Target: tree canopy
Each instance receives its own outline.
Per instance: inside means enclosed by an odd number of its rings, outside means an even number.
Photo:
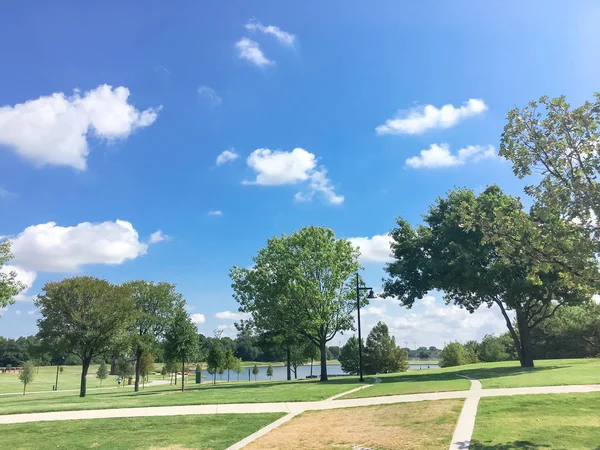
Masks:
[[[57,282],[47,282],[43,289],[43,294],[36,299],[35,303],[42,317],[38,322],[39,329],[38,336],[43,343],[57,353],[71,353],[81,358],[82,366],[80,397],[86,397],[86,378],[89,367],[94,357],[112,352],[124,339],[125,328],[131,324],[133,313],[133,303],[128,289],[97,278],[89,277],[73,277]]]
[[[12,267],[5,265],[12,257],[10,250],[11,241],[5,240],[0,242],[0,309],[5,307],[9,304],[14,303],[14,297],[22,291],[25,287],[21,282],[17,280],[17,272]]]
[[[571,269],[541,263],[534,247],[539,241],[534,238],[541,228],[550,233],[554,229],[568,237],[562,244],[567,250],[563,255],[569,267],[592,273],[597,270],[593,255],[579,232],[568,233],[568,227],[555,216],[539,218],[535,211],[525,213],[519,200],[505,194],[496,186],[491,186],[478,196],[466,189],[455,189],[445,198],[439,198],[424,217],[424,224],[413,229],[408,222],[400,218],[397,222],[398,227],[391,231],[394,259],[385,269],[389,277],[384,283],[384,295],[397,297],[403,305],[410,307],[430,290],[438,289],[443,291],[447,302],[452,302],[473,312],[482,305],[497,305],[502,312],[523,366],[533,366],[531,343],[531,330],[555,313],[560,306],[580,304],[589,300],[596,287],[591,277],[573,277]],[[520,243],[509,248],[491,237],[493,223],[504,225],[511,222],[512,239]],[[511,311],[515,313],[517,330],[512,325]],[[480,224],[483,216],[487,225]]]
[[[234,296],[240,305],[240,311],[250,313],[252,322],[258,330],[275,334],[284,333],[294,333],[309,340],[319,347],[321,355],[321,381],[327,381],[327,343],[340,331],[353,329],[352,312],[357,308],[350,277],[359,270],[358,252],[348,240],[336,238],[332,230],[322,227],[304,227],[290,236],[283,235],[269,239],[266,246],[253,258],[254,264],[252,268],[233,267],[230,274],[233,281]]]
[[[182,366],[181,390],[184,391],[185,379],[185,364],[194,360],[197,356],[199,348],[197,329],[185,309],[183,303],[177,304],[177,306],[169,324],[165,332],[165,359],[172,361],[176,361],[181,362]]]

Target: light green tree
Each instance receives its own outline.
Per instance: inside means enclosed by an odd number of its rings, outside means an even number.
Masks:
[[[273,375],[273,368],[271,364],[269,364],[267,368],[267,370],[266,374],[269,378],[270,381]]]
[[[185,310],[182,302],[177,307],[168,327],[165,333],[165,356],[170,360],[181,362],[182,371],[181,386],[182,393],[185,387],[185,364],[192,361],[197,357],[199,346],[197,328],[192,322],[187,312]]]
[[[236,358],[235,363],[235,365],[233,369],[237,374],[237,380],[239,383],[239,379],[240,375],[245,369],[243,362],[241,358]]]
[[[96,373],[96,379],[97,377],[100,381],[100,386],[102,386],[102,382],[109,376],[109,371],[105,361],[103,360],[102,360]]]
[[[154,371],[154,358],[152,354],[146,351],[142,355],[139,363],[140,365],[140,370],[139,372],[142,378],[142,383],[145,388],[145,381],[148,381],[149,374]],[[136,369],[136,374],[138,372]]]
[[[240,311],[250,313],[253,324],[260,333],[293,333],[309,340],[320,349],[321,369],[321,381],[327,381],[327,344],[339,331],[353,329],[353,311],[357,308],[351,281],[359,268],[358,257],[359,253],[348,240],[336,238],[332,230],[322,227],[305,227],[289,236],[284,235],[270,239],[265,247],[253,258],[254,264],[250,269],[234,267],[230,274],[233,281],[234,296],[240,305]]]
[[[223,368],[228,371],[227,372],[227,380],[229,383],[230,379],[230,370],[234,369],[235,365],[236,359],[231,349],[227,349],[224,356],[224,361]]]
[[[44,286],[42,295],[37,297],[35,304],[41,315],[38,325],[39,329],[38,338],[56,354],[70,353],[79,357],[82,362],[82,370],[80,388],[80,397],[85,397],[87,374],[93,357],[109,354],[124,341],[126,330],[132,323],[133,313],[133,303],[127,288],[111,284],[105,280],[91,277],[75,277],[56,282],[49,282]]]
[[[440,367],[447,367],[458,366],[468,364],[468,356],[466,351],[464,347],[461,343],[457,342],[451,342],[444,347],[440,354],[440,358],[439,363]]]
[[[255,382],[257,379],[257,375],[259,374],[259,370],[257,365],[255,364],[252,370],[252,374],[253,373],[255,377]]]
[[[34,363],[31,361],[26,361],[23,365],[19,374],[19,379],[23,384],[24,388],[23,389],[23,395],[25,395],[26,389],[27,384],[31,383],[34,379],[35,367]]]
[[[11,266],[6,264],[12,257],[10,250],[11,241],[5,240],[0,242],[0,310],[10,304],[14,303],[14,297],[25,288],[25,285],[17,280],[17,272]]]
[[[214,339],[211,346],[209,350],[207,358],[207,363],[209,374],[213,375],[213,384],[216,384],[216,374],[224,367],[225,363],[225,353],[219,339]]]
[[[161,374],[164,381],[165,376],[168,374],[167,365],[168,364],[164,363],[161,369]]]
[[[134,322],[130,330],[131,343],[133,352],[135,356],[135,383],[134,390],[138,392],[142,366],[141,361],[144,353],[153,352],[158,346],[158,342],[162,339],[167,328],[172,320],[177,309],[185,303],[183,297],[175,291],[175,286],[166,282],[156,283],[140,280],[125,283],[124,285],[129,291],[132,297],[134,306]]]

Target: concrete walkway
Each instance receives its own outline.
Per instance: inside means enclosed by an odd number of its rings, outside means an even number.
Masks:
[[[76,420],[102,418],[147,417],[154,416],[197,415],[216,414],[249,414],[274,412],[293,413],[298,414],[305,411],[334,409],[410,402],[470,398],[532,394],[571,393],[581,393],[600,392],[600,385],[571,385],[565,386],[531,387],[459,391],[401,395],[377,397],[306,402],[254,403],[149,407],[87,410],[0,415],[0,424],[7,424],[43,421]]]
[[[478,405],[482,389],[482,384],[477,380],[475,380],[466,376],[463,376],[471,381],[470,392],[475,392],[480,395],[470,397],[466,399],[458,420],[449,450],[461,450],[468,449],[470,446],[471,439],[475,424]]]

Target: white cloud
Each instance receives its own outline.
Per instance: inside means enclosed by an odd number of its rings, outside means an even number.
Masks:
[[[219,106],[222,102],[222,100],[215,90],[207,86],[200,86],[198,89],[198,93],[200,96],[208,99],[212,107]]]
[[[0,186],[0,198],[7,198],[16,196],[16,194]]]
[[[163,241],[170,240],[171,238],[169,235],[165,234],[160,229],[153,233],[152,233],[149,239],[148,243],[151,244],[157,243]]]
[[[327,177],[327,170],[323,167],[317,167],[317,160],[315,155],[301,148],[296,148],[289,152],[260,148],[251,153],[247,160],[247,165],[257,173],[255,181],[244,181],[243,184],[254,184],[271,186],[278,185],[292,185],[307,182],[307,191],[296,193],[294,199],[298,201],[311,201],[316,192],[322,194],[326,201],[331,204],[340,204],[344,201],[344,197],[336,194],[331,182]]]
[[[200,313],[195,313],[190,316],[191,322],[197,325],[202,324],[204,324],[206,320],[205,317],[205,315]]]
[[[258,43],[249,39],[245,37],[239,41],[234,45],[238,51],[239,58],[244,59],[250,62],[259,67],[271,65],[275,65],[274,61],[267,59],[260,48]]]
[[[282,30],[278,27],[272,25],[264,26],[258,22],[250,20],[245,26],[246,29],[250,31],[258,31],[263,33],[272,35],[277,38],[280,43],[293,47],[295,43],[296,39],[295,35]]]
[[[114,87],[107,85],[100,85],[96,89],[86,92],[82,97],[77,89],[71,97],[60,92],[11,106],[0,107],[0,143],[11,148],[21,156],[39,166],[50,165],[69,166],[79,170],[86,170],[86,159],[89,153],[88,138],[92,136],[111,141],[119,138],[124,139],[137,129],[149,126],[155,121],[160,107],[140,111],[128,102],[129,90],[124,87]]]
[[[218,324],[216,331],[220,332],[221,337],[228,337],[232,338],[232,339],[236,337],[237,331],[235,325],[231,324],[220,324],[219,326]]]
[[[209,210],[207,214],[211,216],[222,216],[223,214],[221,210]]]
[[[236,160],[239,156],[240,155],[236,153],[233,148],[232,149],[223,151],[221,154],[219,154],[216,160],[216,164],[219,165]]]
[[[215,314],[215,318],[219,319],[236,320],[247,319],[249,316],[249,314],[240,312],[234,312],[227,310],[228,311],[218,312]]]
[[[468,162],[477,162],[483,159],[496,157],[496,151],[494,147],[490,145],[485,146],[477,145],[472,145],[461,149],[455,154],[452,153],[448,144],[431,144],[428,150],[420,150],[420,156],[411,157],[406,160],[406,165],[415,168],[437,168],[463,165]]]
[[[117,265],[145,254],[148,248],[147,244],[139,241],[138,233],[130,222],[120,220],[97,223],[84,222],[72,227],[62,227],[53,222],[30,226],[11,240],[12,244],[11,250],[14,256],[12,263],[30,271],[67,272],[77,272],[86,264],[102,264]]]
[[[462,120],[469,117],[480,114],[487,110],[487,106],[482,99],[470,99],[458,108],[450,104],[446,104],[439,109],[432,105],[427,105],[423,107],[416,107],[406,111],[399,111],[397,118],[387,120],[385,124],[381,125],[376,128],[376,133],[380,135],[387,134],[408,134],[410,135],[419,134],[431,129],[444,129],[452,127]]]
[[[383,263],[392,261],[392,256],[390,246],[392,239],[389,235],[375,235],[372,237],[352,237],[347,239],[356,247],[358,247],[360,252],[359,261],[363,263]]]
[[[27,270],[22,267],[16,265],[12,265],[8,264],[0,267],[0,272],[7,274],[14,272],[16,273],[16,280],[22,283],[26,287],[18,295],[14,297],[14,300],[20,302],[32,302],[36,296],[27,294],[34,282],[37,277],[37,273],[34,271]]]
[[[35,309],[31,310],[30,310],[26,313],[31,316],[36,314],[37,312],[37,310]]]
[[[15,313],[17,315],[21,315],[22,311],[21,313],[21,310],[16,310]]]

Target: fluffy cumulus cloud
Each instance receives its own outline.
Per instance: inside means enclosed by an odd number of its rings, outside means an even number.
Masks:
[[[120,220],[97,223],[84,222],[74,226],[66,227],[60,226],[53,222],[30,226],[16,236],[11,238],[14,258],[11,263],[30,271],[65,272],[78,272],[84,265],[93,264],[103,264],[116,265],[136,258],[146,253],[149,244],[140,241],[138,233],[130,222]]]
[[[458,108],[449,103],[439,108],[433,105],[429,105],[412,108],[407,111],[399,111],[397,118],[387,120],[384,124],[376,127],[376,133],[380,135],[387,134],[406,134],[411,135],[420,134],[429,130],[450,128],[466,118],[480,114],[487,110],[487,106],[482,99],[470,99]]]
[[[247,319],[249,316],[249,314],[240,312],[234,312],[227,310],[228,311],[218,312],[215,314],[215,318],[219,319],[236,320]]]
[[[211,107],[219,106],[222,102],[222,100],[215,90],[207,86],[200,86],[198,89],[199,96],[205,99],[210,103]]]
[[[236,153],[233,148],[232,149],[226,150],[219,154],[216,160],[216,164],[219,165],[236,160],[239,156],[240,155]]]
[[[389,235],[375,235],[371,237],[352,237],[348,239],[354,246],[358,248],[360,252],[359,261],[362,263],[384,263],[392,261],[392,256],[390,246],[392,239]]]
[[[16,296],[14,298],[15,301],[33,301],[35,296],[33,295],[28,295],[28,292],[37,277],[36,271],[27,270],[22,267],[15,265],[9,265],[0,266],[0,272],[7,274],[15,273],[17,281],[21,282],[25,288]]]
[[[501,313],[497,307],[488,308],[484,306],[480,308],[473,314],[455,305],[445,305],[439,293],[434,293],[416,301],[411,310],[401,306],[398,301],[392,298],[378,298],[370,301],[370,305],[360,311],[363,327],[363,337],[367,335],[371,328],[379,321],[384,321],[390,329],[390,334],[394,335],[398,344],[404,346],[406,340],[413,347],[415,341],[417,346],[429,346],[434,345],[441,349],[444,343],[457,340],[462,342],[472,339],[480,340],[487,334],[499,334],[506,331],[505,322]]]
[[[421,150],[419,156],[410,157],[406,161],[406,165],[413,168],[440,168],[464,165],[468,162],[477,162],[483,159],[496,158],[496,151],[494,147],[490,145],[485,146],[479,145],[472,145],[458,150],[456,154],[452,153],[449,144],[433,144],[426,150]]]
[[[153,233],[152,233],[149,239],[148,243],[151,244],[169,240],[172,238],[170,236],[164,233],[160,229]]]
[[[109,141],[126,138],[137,129],[149,126],[155,121],[160,107],[140,111],[127,101],[131,92],[125,87],[114,87],[107,85],[102,85],[81,95],[77,89],[71,97],[60,92],[11,106],[0,107],[0,144],[12,149],[22,157],[39,166],[50,165],[69,166],[79,170],[85,170],[89,147],[88,139],[92,136]]]
[[[205,315],[200,313],[195,313],[190,316],[191,322],[197,325],[204,324],[206,320]]]
[[[260,23],[253,20],[250,20],[244,27],[249,31],[257,31],[265,34],[274,36],[280,43],[289,46],[293,47],[296,41],[296,36],[288,32],[282,30],[278,27],[273,25],[265,26]]]
[[[222,216],[223,214],[224,213],[220,210],[209,210],[207,214],[210,216]]]
[[[344,201],[344,197],[335,193],[335,189],[327,176],[327,170],[323,167],[317,167],[317,159],[315,155],[301,148],[295,148],[291,152],[270,150],[265,148],[260,148],[251,153],[247,160],[248,166],[256,172],[256,179],[252,181],[244,181],[244,184],[255,184],[267,186],[305,184],[306,189],[296,194],[294,198],[298,201],[311,201],[316,193],[319,193],[329,204],[340,204]]]
[[[258,43],[248,38],[244,37],[235,44],[235,48],[237,49],[239,58],[246,60],[259,67],[269,66],[275,64],[275,62],[266,58],[260,47]]]

